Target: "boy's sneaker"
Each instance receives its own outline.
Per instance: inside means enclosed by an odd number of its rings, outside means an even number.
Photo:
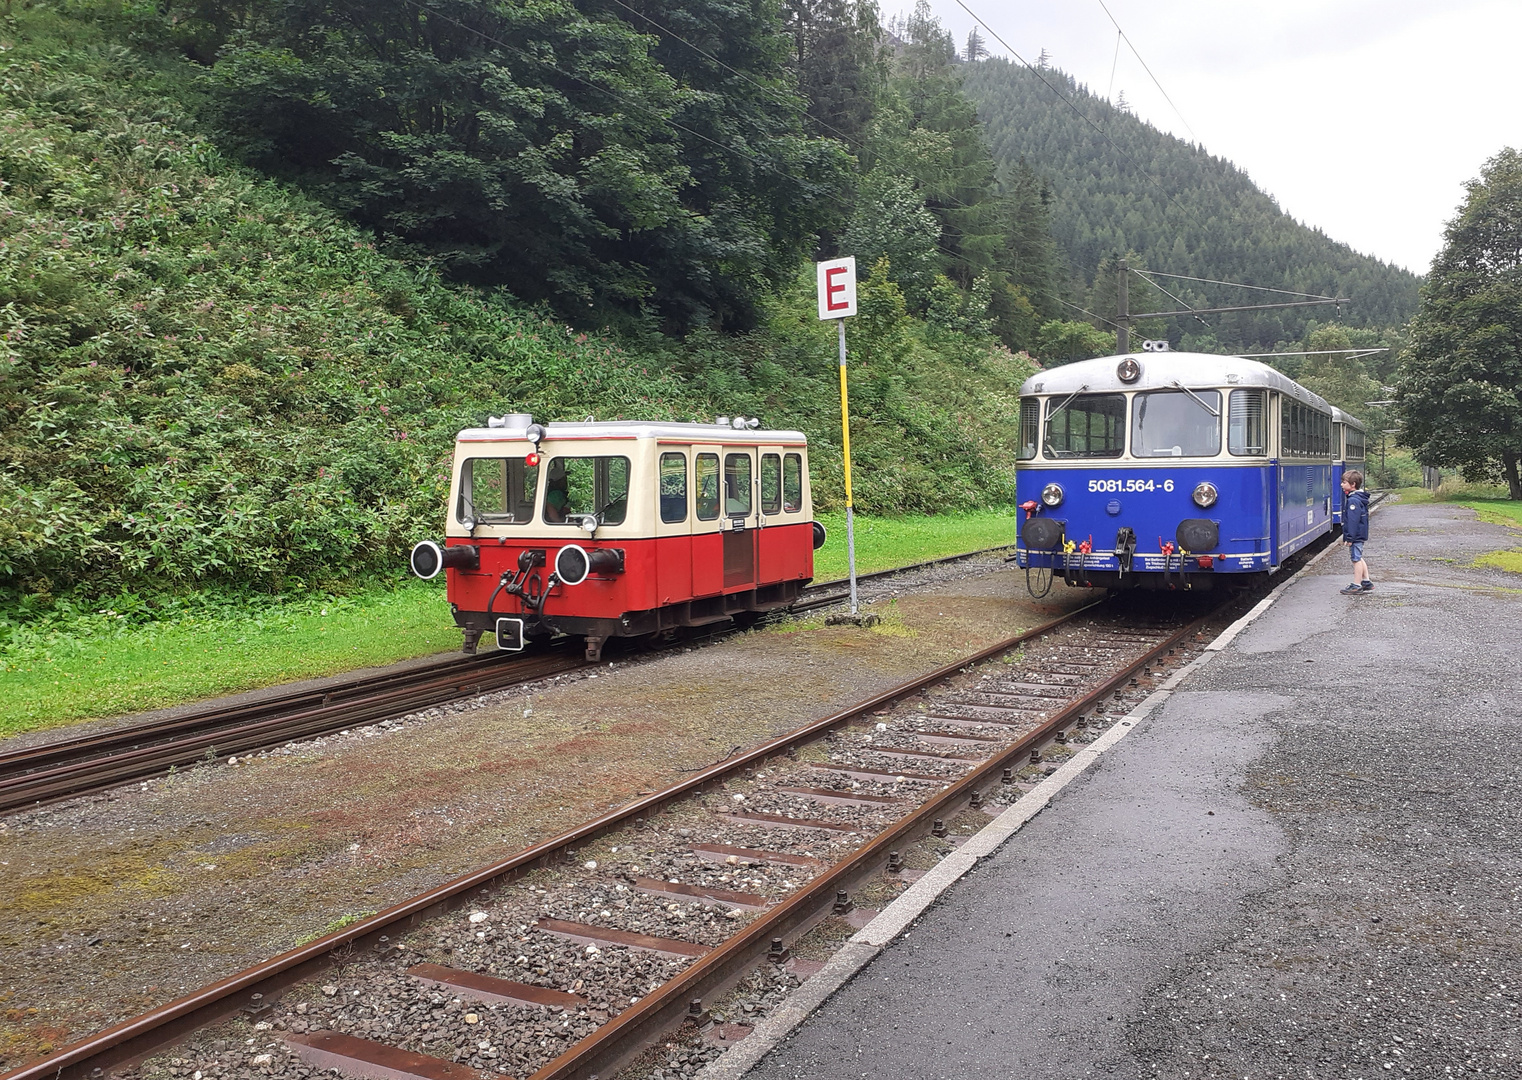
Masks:
[[[1364,590],[1358,583],[1351,583],[1340,591],[1342,595],[1350,595],[1361,594]]]
[[[1361,592],[1369,592],[1373,590],[1374,586],[1372,581],[1364,581],[1361,586]]]

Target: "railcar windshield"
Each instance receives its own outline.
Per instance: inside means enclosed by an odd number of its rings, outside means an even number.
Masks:
[[[1036,456],[1040,425],[1040,402],[1033,398],[1023,398],[1020,403],[1020,419],[1018,460],[1033,460]]]
[[[1185,391],[1148,391],[1137,394],[1133,402],[1132,453],[1134,457],[1182,457],[1215,456],[1221,449],[1221,393],[1215,390]]]
[[[1065,398],[1048,398],[1044,451],[1048,458],[1118,458],[1124,453],[1126,400],[1122,394],[1081,394]]]
[[[461,521],[489,522],[495,524],[521,524],[533,520],[538,481],[539,465],[528,466],[524,457],[510,458],[469,458],[461,466],[456,517]]]
[[[555,457],[549,462],[544,501],[544,519],[546,523],[575,524],[578,515],[595,514],[601,525],[617,525],[623,523],[627,513],[630,467],[629,458],[621,456],[599,456],[595,457]]]

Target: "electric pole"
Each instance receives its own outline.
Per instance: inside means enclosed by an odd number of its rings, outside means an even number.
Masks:
[[[1130,352],[1130,339],[1128,285],[1129,271],[1127,263],[1123,258],[1119,263],[1118,272],[1117,352],[1121,355]]]

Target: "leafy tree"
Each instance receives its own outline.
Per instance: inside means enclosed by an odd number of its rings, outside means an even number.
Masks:
[[[1085,321],[1050,320],[1041,326],[1038,339],[1037,356],[1047,364],[1061,364],[1115,353],[1117,334],[1100,330]]]
[[[1445,232],[1445,243],[1432,268],[1419,311],[1411,323],[1412,346],[1402,366],[1397,389],[1397,408],[1404,423],[1402,438],[1424,465],[1459,467],[1467,480],[1505,480],[1511,499],[1522,500],[1522,314],[1522,153],[1507,147],[1483,166],[1480,177],[1467,185],[1467,198]]]
[[[940,226],[909,178],[875,168],[863,178],[858,189],[857,205],[843,238],[843,250],[855,256],[860,266],[876,266],[880,260],[886,260],[886,271],[912,305],[922,310],[937,277],[939,264],[937,244],[940,234]]]
[[[796,72],[799,90],[808,100],[808,115],[813,129],[818,135],[842,139],[852,151],[859,150],[886,76],[886,63],[879,46],[882,34],[876,6],[869,0],[782,0],[782,18],[793,43],[792,63]]]
[[[664,6],[648,18],[633,5],[549,0],[531,6],[494,0],[256,0],[250,5],[197,0],[199,8],[238,9],[237,29],[222,48],[208,84],[225,143],[265,171],[295,180],[401,248],[430,258],[461,280],[507,287],[524,300],[543,300],[579,322],[654,309],[673,325],[749,325],[762,292],[792,274],[813,233],[838,214],[848,166],[837,142],[808,137],[803,130],[804,101],[791,91],[787,42],[766,0],[722,6],[699,0]]]

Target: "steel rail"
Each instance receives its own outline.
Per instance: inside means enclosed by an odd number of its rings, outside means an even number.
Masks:
[[[1179,643],[1190,637],[1215,614],[1218,608],[1186,625],[1111,678],[984,762],[877,835],[851,855],[830,867],[785,901],[767,911],[736,934],[531,1075],[528,1080],[592,1080],[599,1076],[610,1076],[642,1050],[679,1025],[693,1001],[719,994],[765,958],[774,937],[786,939],[831,911],[837,895],[887,864],[890,851],[906,846],[929,832],[936,818],[948,818],[971,801],[973,794],[999,782],[1001,771],[1046,742]],[[968,659],[936,673],[940,679],[976,661]],[[997,648],[978,655],[985,660],[1003,650]]]
[[[559,655],[557,643],[548,658],[542,651],[525,656],[499,653],[458,657],[401,671],[391,671],[268,697],[234,706],[200,709],[177,716],[99,733],[72,737],[0,753],[0,813],[14,812],[81,796],[124,783],[163,775],[174,769],[266,749],[287,742],[375,722],[453,700],[580,668],[586,662]],[[1007,545],[948,556],[858,576],[858,581],[877,580],[1006,549]],[[796,610],[809,610],[835,602],[841,597],[829,595],[795,603]],[[847,583],[842,579],[808,587],[807,592],[837,588]]]
[[[1,1080],[86,1080],[93,1072],[140,1059],[179,1040],[188,1033],[234,1013],[275,992],[313,976],[354,951],[386,944],[379,940],[465,904],[471,892],[510,881],[633,818],[647,814],[723,778],[776,755],[947,678],[961,670],[1051,632],[1106,603],[1101,599],[1045,622],[917,678],[711,766],[675,784],[493,864],[440,885],[344,929],[331,933],[63,1048],[49,1056],[0,1074]],[[635,1022],[632,1017],[617,1028],[621,1030]]]
[[[559,652],[492,664],[462,665],[458,671],[440,675],[429,670],[407,682],[393,678],[389,687],[360,696],[356,687],[351,700],[328,703],[321,695],[301,694],[296,711],[249,706],[223,713],[181,718],[145,732],[124,732],[115,740],[91,740],[66,752],[0,762],[0,813],[76,797],[129,781],[165,774],[172,769],[264,749],[291,741],[376,722],[438,704],[579,668],[585,662]]]

